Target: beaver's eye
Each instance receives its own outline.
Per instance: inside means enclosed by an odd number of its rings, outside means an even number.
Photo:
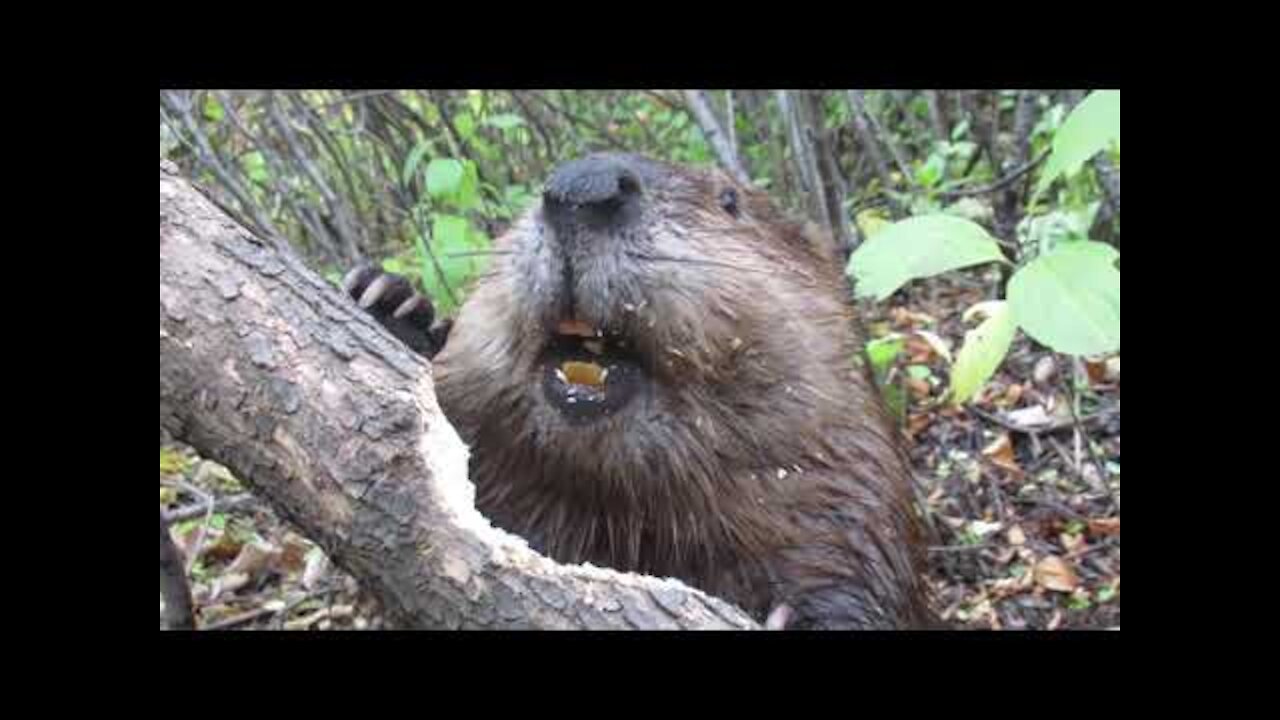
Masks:
[[[726,188],[720,192],[718,200],[723,209],[735,218],[739,216],[738,199],[736,191],[732,188]]]

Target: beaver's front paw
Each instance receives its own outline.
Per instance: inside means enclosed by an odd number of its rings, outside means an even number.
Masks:
[[[416,292],[407,278],[384,271],[376,265],[363,264],[349,271],[343,281],[343,290],[391,333],[415,351],[431,358],[443,347],[450,325],[447,321],[433,328],[434,307],[430,299]]]

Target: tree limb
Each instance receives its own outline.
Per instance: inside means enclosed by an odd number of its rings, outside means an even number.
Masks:
[[[585,566],[561,566],[531,550],[523,540],[493,527],[474,507],[474,488],[466,478],[468,451],[437,405],[429,363],[398,342],[336,289],[310,271],[282,244],[258,239],[230,220],[162,160],[160,178],[160,426],[204,455],[224,465],[377,596],[395,624],[410,628],[593,629],[745,629],[758,627],[736,608],[679,583]]]

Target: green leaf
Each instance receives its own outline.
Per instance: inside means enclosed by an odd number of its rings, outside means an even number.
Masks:
[[[855,220],[864,237],[871,237],[891,225],[890,221],[887,214],[884,210],[876,208],[871,208],[858,213]]]
[[[1062,243],[1048,253],[1037,258],[1014,274],[1008,285],[1008,298],[1018,325],[1037,341],[1059,352],[1076,355],[1092,355],[1120,350],[1120,272],[1114,265],[1120,254],[1110,245],[1090,241]]]
[[[528,188],[520,184],[514,184],[506,187],[503,191],[504,203],[513,214],[521,211],[530,202],[534,199]]]
[[[883,229],[865,242],[851,256],[847,270],[853,279],[859,295],[883,300],[907,282],[959,268],[987,262],[1005,261],[998,246],[982,227],[965,219],[948,215],[935,214],[908,218]]]
[[[426,171],[428,193],[434,198],[448,198],[457,193],[463,179],[464,173],[463,165],[457,160],[449,158],[439,158],[431,160]]]
[[[873,369],[878,375],[884,373],[892,362],[903,350],[906,341],[901,335],[895,335],[873,340],[867,343],[866,350]]]
[[[268,174],[263,155],[258,151],[253,151],[242,156],[241,161],[247,176],[251,180],[256,183],[265,183],[268,179]]]
[[[471,114],[467,113],[458,114],[454,119],[454,126],[463,140],[470,140],[474,134],[475,130],[475,121]]]
[[[904,390],[900,385],[895,384],[891,384],[883,387],[883,395],[887,408],[890,413],[898,422],[902,422],[905,417],[905,412],[907,404],[906,394]]]
[[[520,115],[512,113],[500,113],[484,119],[484,124],[494,127],[500,130],[508,130],[524,124],[524,120]]]
[[[406,274],[406,268],[402,260],[396,257],[388,257],[381,262],[384,272],[400,275]]]
[[[433,218],[433,248],[439,253],[446,255],[466,249],[468,224],[466,218],[454,215],[442,214],[435,214]]]
[[[1053,139],[1052,151],[1039,182],[1037,194],[1042,193],[1060,175],[1073,176],[1084,163],[1097,153],[1109,147],[1113,140],[1118,146],[1120,141],[1120,90],[1093,92],[1072,110]]]
[[[224,110],[222,105],[212,93],[206,95],[203,107],[203,113],[205,118],[211,121],[216,122],[221,121],[224,115]]]
[[[403,170],[402,183],[408,187],[410,181],[422,159],[431,147],[431,143],[427,141],[423,141],[414,147],[407,159]]]
[[[925,188],[931,188],[937,185],[943,178],[946,166],[946,160],[941,154],[935,153],[930,155],[928,159],[916,172],[916,180],[919,185]]]
[[[1016,328],[1008,302],[1001,301],[982,303],[982,309],[988,317],[974,329],[967,332],[954,364],[951,378],[953,403],[960,404],[972,398],[990,378],[1005,357],[1012,342]]]
[[[478,192],[479,180],[476,164],[470,160],[463,160],[463,176],[453,199],[453,203],[457,209],[463,211],[471,209],[478,203],[480,197]]]
[[[190,465],[188,459],[179,453],[171,449],[165,448],[160,448],[160,473],[172,475],[185,473]]]
[[[918,380],[926,380],[932,376],[932,371],[928,366],[922,365],[911,365],[906,367],[906,372],[909,377]]]

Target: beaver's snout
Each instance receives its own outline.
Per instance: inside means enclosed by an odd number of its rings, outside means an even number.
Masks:
[[[545,186],[543,197],[543,212],[546,219],[557,232],[569,237],[575,236],[577,227],[585,226],[594,229],[603,229],[623,225],[637,214],[643,193],[640,168],[625,157],[614,155],[595,155],[561,164],[552,174]]]

